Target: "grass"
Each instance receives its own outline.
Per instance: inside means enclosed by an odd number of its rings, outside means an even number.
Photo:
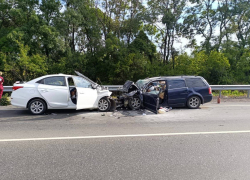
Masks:
[[[224,97],[234,98],[239,97],[247,97],[247,95],[248,91],[245,91],[241,90],[243,91],[233,90],[224,90],[222,91],[221,92],[221,96]],[[213,96],[219,96],[219,91],[213,91]]]

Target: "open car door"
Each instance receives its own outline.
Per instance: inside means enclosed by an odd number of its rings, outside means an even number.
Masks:
[[[77,111],[78,109],[82,109],[97,108],[94,106],[96,106],[98,98],[97,89],[94,89],[92,84],[90,82],[83,78],[82,77],[74,76],[73,79],[76,87],[77,95]]]
[[[157,94],[153,94],[146,92],[142,94],[143,96],[143,104],[145,108],[156,114],[158,113],[159,99],[159,95]]]

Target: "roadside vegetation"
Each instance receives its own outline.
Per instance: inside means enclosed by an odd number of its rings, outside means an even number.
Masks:
[[[0,71],[4,71],[5,85],[11,85],[16,81],[26,81],[45,74],[53,74],[57,73],[74,74],[74,70],[79,71],[95,81],[104,84],[122,84],[128,79],[134,81],[144,77],[171,75],[201,75],[211,84],[250,84],[250,52],[249,48],[250,42],[250,3],[246,0],[236,1],[226,0],[222,1],[200,0],[147,0],[143,1],[135,0],[94,0],[0,0]],[[188,40],[188,44],[181,46],[184,38]]]
[[[0,100],[0,106],[7,106],[11,104],[10,101],[10,96],[9,98],[8,93],[5,93]]]
[[[223,90],[225,91],[221,91],[221,94],[222,98],[234,98],[247,97],[248,92],[246,91],[230,90]],[[219,95],[219,91],[213,91],[213,97],[218,97]]]

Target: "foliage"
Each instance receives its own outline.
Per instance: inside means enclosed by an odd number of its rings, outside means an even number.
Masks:
[[[0,55],[1,61],[3,62],[4,66],[4,71],[8,73],[9,72],[18,78],[19,80],[26,81],[33,78],[37,77],[37,76],[45,74],[47,69],[44,56],[37,54],[28,55],[30,49],[27,45],[25,46],[21,43],[17,41],[12,42],[17,44],[15,45],[18,46],[17,51],[16,53],[10,53],[6,54],[2,53]]]
[[[0,106],[7,106],[11,104],[7,93],[5,95],[4,94],[0,100]]]
[[[226,0],[222,1],[200,0],[149,0],[145,1],[135,0],[102,0],[96,1],[88,0],[0,0],[0,71],[4,71],[5,85],[11,85],[18,80],[26,81],[45,74],[63,73],[68,74],[74,74],[74,70],[78,70],[93,80],[102,82],[104,84],[123,84],[127,79],[135,81],[146,77],[170,75],[200,75],[207,79],[210,84],[232,84],[250,83],[250,50],[250,3],[246,0],[236,1]],[[190,42],[183,49],[179,47],[185,37]]]
[[[221,90],[221,94],[222,96],[233,97],[246,97],[247,95],[247,91],[230,90],[223,90],[222,92]],[[214,91],[213,94],[213,96],[219,96],[219,91]]]

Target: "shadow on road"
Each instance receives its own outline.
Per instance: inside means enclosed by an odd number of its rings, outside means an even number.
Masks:
[[[98,111],[96,110],[81,110],[67,109],[63,109],[57,110],[59,109],[51,110],[47,110],[44,114],[40,115],[32,115],[27,109],[19,108],[6,107],[6,109],[2,107],[0,110],[0,120],[1,122],[16,121],[26,121],[45,120],[56,119],[60,119],[73,117],[80,114],[90,113],[91,112],[98,113]]]
[[[71,120],[79,119],[79,118],[75,116],[82,115],[84,116],[81,118],[88,117],[92,117],[93,113],[96,114],[93,116],[97,117],[100,116],[101,119],[104,116],[112,118],[113,117],[118,118],[118,119],[122,117],[135,117],[140,116],[155,115],[155,114],[145,109],[135,110],[131,110],[122,108],[118,108],[118,109],[112,112],[100,112],[97,110],[85,110],[63,109],[59,109],[47,110],[44,114],[40,115],[32,115],[27,109],[23,108],[18,108],[11,106],[7,106],[9,107],[1,107],[0,110],[0,122],[4,122],[23,121],[43,121],[55,119],[56,120],[64,119]]]

